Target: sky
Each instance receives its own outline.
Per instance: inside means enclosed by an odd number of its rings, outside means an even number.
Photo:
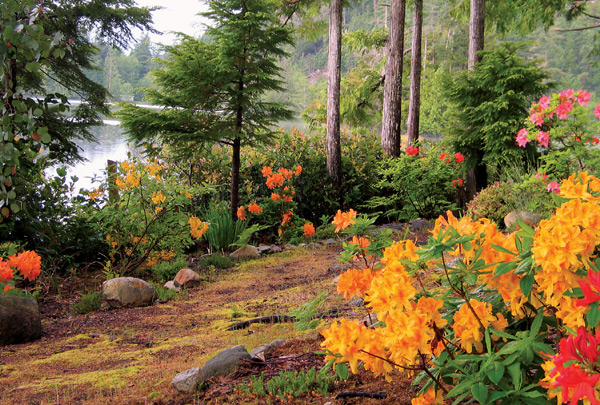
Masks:
[[[159,31],[163,32],[163,35],[150,34],[151,41],[157,43],[170,44],[175,40],[176,36],[168,33],[171,31],[182,32],[189,35],[198,36],[202,33],[202,18],[196,14],[209,10],[206,2],[199,0],[136,0],[139,7],[151,7],[158,6],[163,8],[153,12],[154,27]]]

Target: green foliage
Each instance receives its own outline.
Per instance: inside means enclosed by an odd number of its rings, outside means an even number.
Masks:
[[[516,53],[525,46],[509,43],[502,43],[498,48],[481,52],[482,59],[474,71],[466,71],[459,74],[446,90],[447,94],[453,105],[453,110],[447,127],[448,135],[456,150],[465,154],[468,169],[477,167],[478,175],[478,188],[486,185],[488,176],[485,172],[485,166],[490,166],[495,169],[507,164],[529,164],[536,159],[535,147],[519,148],[514,139],[516,133],[522,125],[531,102],[546,91],[551,86],[545,82],[549,75],[534,61],[526,61]]]
[[[294,371],[280,371],[279,375],[274,377],[265,383],[264,372],[259,377],[253,376],[250,379],[250,384],[246,386],[237,386],[239,390],[249,395],[255,395],[261,397],[267,396],[267,395],[276,397],[285,402],[292,398],[305,397],[313,392],[321,396],[325,396],[335,382],[335,377],[330,374],[326,374],[318,373],[314,367],[308,370]]]
[[[315,329],[319,323],[320,319],[315,319],[315,315],[323,306],[329,294],[325,291],[320,293],[316,298],[304,304],[295,310],[291,311],[289,315],[295,317],[296,321],[294,324],[295,328],[299,330],[308,330]]]
[[[220,205],[212,204],[206,214],[206,221],[211,225],[204,236],[208,242],[213,251],[219,252],[231,249],[233,244],[237,242],[240,236],[246,229],[249,222],[238,219],[234,221],[224,205]]]
[[[92,60],[96,49],[91,43],[89,34],[92,29],[96,36],[123,48],[132,38],[132,28],[149,29],[152,17],[148,9],[136,8],[133,0],[123,0],[74,2],[66,0],[50,2],[6,0],[0,4],[0,92],[2,99],[0,133],[2,144],[0,151],[2,165],[0,169],[0,201],[3,218],[20,209],[22,204],[27,202],[14,186],[23,174],[22,168],[29,168],[41,149],[47,149],[49,160],[67,162],[79,159],[79,152],[73,140],[80,138],[92,139],[88,128],[101,122],[101,114],[108,114],[108,109],[104,104],[107,94],[105,89],[91,80],[84,74],[84,70],[92,67]],[[64,93],[47,91],[44,86],[49,79],[76,93],[83,100],[79,107],[70,110]]]
[[[377,176],[379,180],[376,186],[379,190],[378,195],[370,199],[366,205],[372,209],[385,209],[385,215],[392,219],[408,220],[420,217],[428,219],[435,218],[448,210],[454,210],[460,207],[460,192],[463,188],[463,180],[465,171],[464,163],[458,162],[456,157],[449,152],[445,152],[439,144],[432,144],[428,150],[424,147],[419,148],[419,153],[415,156],[404,154],[397,158],[386,159],[380,162]]]
[[[235,263],[231,257],[227,255],[219,253],[215,253],[201,260],[200,264],[205,267],[209,267],[212,266],[219,269],[228,269],[233,267]]]
[[[154,288],[156,295],[156,299],[159,301],[169,301],[173,299],[174,299],[177,294],[177,291],[175,290],[164,287],[163,285],[152,282],[151,283]]]
[[[515,204],[513,201],[514,189],[513,184],[509,182],[496,182],[478,192],[473,199],[467,203],[467,215],[475,220],[482,218],[486,218],[495,223],[501,228],[504,226],[504,218],[512,209]]]
[[[85,314],[90,312],[100,310],[102,303],[102,292],[90,292],[83,294],[78,302],[72,304],[72,308],[76,313],[81,314]]]
[[[188,267],[188,263],[185,256],[179,256],[174,259],[170,261],[164,261],[152,266],[152,271],[155,278],[163,283],[174,279],[177,273],[182,269]]]
[[[157,162],[149,162],[145,164],[140,161],[132,160],[123,162],[119,165],[117,173],[108,177],[97,190],[89,193],[94,210],[90,215],[94,228],[105,235],[106,241],[110,248],[109,257],[112,263],[121,268],[120,273],[127,274],[146,262],[151,266],[161,261],[168,261],[180,254],[193,243],[191,234],[190,221],[194,214],[193,197],[208,193],[210,189],[203,187],[193,187],[182,185],[179,178]]]

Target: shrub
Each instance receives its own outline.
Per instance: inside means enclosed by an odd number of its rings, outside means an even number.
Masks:
[[[548,403],[547,399],[558,398],[558,402],[583,400],[595,403],[600,392],[596,384],[599,378],[600,260],[596,254],[600,245],[600,234],[596,225],[600,219],[600,180],[583,171],[562,182],[556,200],[558,206],[551,217],[534,230],[526,226],[517,232],[503,233],[490,221],[454,217],[451,212],[437,220],[428,244],[419,248],[409,240],[387,246],[380,244],[383,258],[369,262],[360,270],[352,269],[340,276],[337,288],[347,299],[355,295],[365,296],[370,310],[377,313],[380,322],[373,327],[343,319],[322,332],[329,364],[348,362],[352,372],[356,374],[359,362],[378,375],[390,378],[392,369],[411,370],[416,376],[415,383],[424,383],[419,400],[463,402],[468,396],[478,403]],[[334,223],[346,232],[369,236],[369,229],[361,228],[351,213],[337,215]],[[365,257],[369,252],[359,251],[353,243],[344,246],[351,256]],[[370,246],[378,243],[375,236]]]
[[[233,259],[227,255],[216,253],[218,254],[213,254],[201,260],[201,266],[207,267],[212,266],[219,269],[226,269],[231,268],[235,265]]]
[[[182,269],[188,267],[188,263],[185,256],[179,256],[171,261],[162,262],[157,264],[152,267],[152,271],[156,279],[163,282],[163,283],[168,281],[173,280],[177,273]]]
[[[88,292],[81,296],[80,300],[71,306],[74,311],[79,314],[85,314],[90,312],[95,311],[100,309],[102,304],[102,292]]]
[[[379,180],[376,185],[379,191],[378,196],[370,199],[366,205],[372,209],[376,208],[385,210],[385,215],[393,219],[410,220],[418,217],[427,219],[435,218],[447,210],[455,210],[460,207],[459,200],[460,191],[464,189],[464,168],[462,163],[465,158],[460,154],[452,154],[443,150],[439,144],[425,144],[418,148],[411,146],[410,153],[404,153],[400,157],[383,160],[378,167],[377,173]]]
[[[479,192],[467,205],[467,215],[475,220],[482,218],[487,218],[498,225],[500,227],[504,227],[504,218],[513,208],[515,204],[513,195],[514,191],[512,183],[506,182],[495,182]]]

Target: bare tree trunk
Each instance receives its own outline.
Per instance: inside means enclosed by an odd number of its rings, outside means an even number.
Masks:
[[[237,217],[237,210],[239,202],[239,190],[240,168],[240,158],[241,142],[240,138],[233,139],[232,152],[232,173],[231,196],[231,214],[234,221]]]
[[[328,61],[328,79],[327,102],[327,168],[329,173],[338,189],[341,181],[341,154],[340,131],[340,93],[341,71],[341,36],[343,11],[342,4],[342,0],[331,0],[330,7],[329,34]]]
[[[469,36],[469,43],[468,66],[469,70],[475,70],[475,64],[482,59],[476,53],[479,51],[484,49],[484,29],[485,25],[484,14],[485,0],[470,0],[470,13]]]
[[[414,5],[413,30],[412,49],[410,80],[410,100],[408,118],[408,143],[411,144],[418,140],[419,136],[420,104],[421,64],[422,31],[423,21],[423,0],[415,0]]]
[[[382,126],[381,141],[382,146],[386,155],[396,157],[400,155],[401,145],[401,106],[402,84],[402,65],[403,59],[404,37],[405,8],[406,4],[406,0],[391,0],[391,18],[388,45],[389,49],[387,58],[385,76]]]
[[[477,52],[484,49],[484,33],[485,23],[484,14],[485,0],[470,0],[470,14],[469,37],[468,69],[471,71],[475,70],[475,66],[481,59]],[[478,189],[485,187],[487,176],[485,165],[481,161],[479,156],[477,165],[467,173],[467,199],[472,199],[475,195]]]

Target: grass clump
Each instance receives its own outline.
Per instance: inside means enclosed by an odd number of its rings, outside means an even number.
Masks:
[[[208,267],[212,266],[219,269],[226,269],[231,268],[235,265],[233,259],[227,255],[222,254],[218,253],[209,256],[205,258],[200,262],[203,267]]]
[[[177,291],[172,289],[167,288],[159,284],[155,283],[151,283],[153,286],[155,290],[156,295],[156,299],[159,301],[169,301],[173,299],[177,295]]]
[[[164,283],[168,281],[173,280],[177,273],[182,269],[188,267],[187,259],[183,256],[179,256],[172,261],[158,263],[152,267],[152,271],[156,279]]]
[[[80,314],[84,314],[101,309],[102,299],[101,300],[102,292],[89,292],[81,296],[78,302],[72,304],[72,308],[76,313]]]
[[[242,386],[238,386],[237,389],[242,392],[249,395],[278,397],[284,402],[292,398],[311,396],[324,396],[329,392],[331,387],[335,381],[335,376],[331,373],[319,373],[314,367],[308,370],[292,371],[280,371],[279,375],[274,377],[265,383],[264,378],[264,373],[257,377],[252,375],[249,385]]]

